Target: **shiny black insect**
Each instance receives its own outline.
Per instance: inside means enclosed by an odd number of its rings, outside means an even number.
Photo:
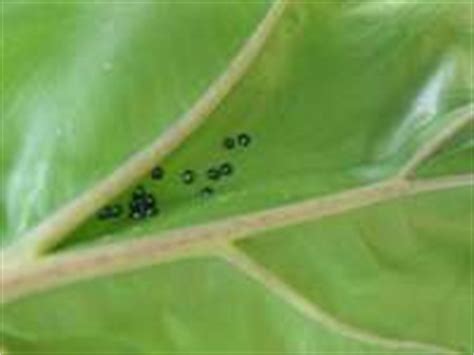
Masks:
[[[235,144],[235,139],[231,137],[225,137],[223,141],[223,146],[227,149],[229,150],[234,149],[236,142]]]
[[[129,217],[136,220],[144,219],[155,215],[159,213],[159,211],[155,197],[150,193],[146,192],[146,190],[141,186],[137,187],[132,195],[132,199],[129,204]]]
[[[98,212],[98,218],[102,220],[104,220],[116,218],[120,217],[123,211],[122,206],[120,205],[108,205],[104,207]]]
[[[181,178],[182,182],[186,184],[190,184],[194,182],[196,175],[194,171],[187,169],[181,173]]]
[[[151,172],[151,175],[152,179],[157,180],[161,180],[164,176],[164,171],[162,167],[158,166],[154,168],[153,168]]]
[[[212,167],[207,170],[207,177],[211,180],[217,180],[219,179],[221,174],[220,173],[219,169],[215,168],[216,167]]]
[[[242,133],[237,136],[237,144],[238,142],[239,146],[246,147],[250,145],[252,140],[250,135],[246,133]]]
[[[204,198],[208,198],[212,196],[214,193],[214,189],[208,186],[207,186],[200,190],[200,196]]]
[[[221,164],[219,168],[220,175],[224,176],[228,176],[232,174],[234,170],[233,165],[228,162],[224,162],[226,163]]]
[[[136,187],[132,195],[133,198],[136,199],[137,199],[146,195],[146,192],[143,186],[140,185]]]

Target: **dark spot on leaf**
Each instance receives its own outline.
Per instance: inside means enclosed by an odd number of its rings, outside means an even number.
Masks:
[[[214,193],[214,189],[208,186],[207,186],[200,190],[200,196],[204,198],[208,198],[212,196]]]
[[[235,146],[235,142],[234,138],[230,137],[225,137],[223,141],[223,145],[226,149],[230,150],[234,148]]]
[[[119,217],[122,213],[122,206],[118,205],[107,205],[100,210],[97,215],[100,220],[105,220]]]
[[[216,168],[212,167],[207,170],[207,177],[211,180],[218,180],[220,177],[220,171]]]
[[[112,212],[114,216],[114,217],[118,217],[122,214],[123,210],[122,206],[117,204],[117,205],[112,206]]]
[[[135,188],[135,189],[132,196],[134,197],[132,198],[138,198],[142,197],[147,193],[142,185],[140,185]]]
[[[249,134],[245,133],[242,133],[237,136],[237,141],[239,145],[239,146],[246,147],[250,145],[252,140]]]
[[[129,214],[130,218],[137,220],[143,219],[149,217],[156,215],[158,210],[156,206],[156,199],[151,193],[147,193],[143,187],[141,187],[140,191],[135,190],[134,194],[132,195],[132,199],[129,204],[129,208],[130,210]]]
[[[151,175],[152,179],[157,180],[161,180],[164,176],[164,171],[162,167],[158,166],[152,169]]]
[[[228,176],[232,174],[234,170],[233,166],[230,163],[226,162],[222,164],[219,169],[221,175],[226,176]]]
[[[181,180],[186,184],[190,184],[194,182],[195,178],[195,172],[189,169],[184,171],[181,174]]]

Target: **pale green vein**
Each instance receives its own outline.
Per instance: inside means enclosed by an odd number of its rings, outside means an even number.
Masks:
[[[204,253],[214,253],[222,243],[250,237],[257,238],[263,235],[258,233],[264,231],[283,227],[342,213],[389,200],[422,193],[474,185],[474,175],[462,175],[452,177],[415,181],[402,181],[395,179],[386,182],[349,190],[334,195],[315,198],[264,211],[237,216],[199,226],[177,229],[157,235],[144,236],[140,238],[99,246],[81,251],[71,251],[44,257],[21,265],[4,265],[1,287],[3,288],[3,303],[8,302],[25,295],[82,279],[131,270],[187,256]]]
[[[210,116],[210,114],[229,93],[244,75],[261,51],[284,11],[287,0],[277,0],[270,9],[253,33],[230,63],[224,72],[218,77],[184,116],[178,119],[176,123],[147,147],[132,157],[117,169],[109,176],[46,219],[36,227],[19,238],[17,243],[5,251],[5,255],[13,255],[16,260],[32,259],[52,246],[56,244],[101,206],[120,193],[175,149]]]
[[[453,111],[448,118],[449,122],[444,126],[442,130],[424,144],[399,171],[398,176],[402,178],[408,177],[415,172],[421,163],[425,161],[439,150],[445,142],[446,142],[463,128],[474,121],[474,105],[472,104],[460,108],[460,109]]]
[[[347,324],[335,318],[299,293],[273,273],[245,254],[233,246],[225,245],[222,249],[221,257],[249,276],[265,286],[270,291],[277,295],[304,315],[314,321],[323,325],[330,330],[345,337],[375,345],[392,350],[409,351],[417,350],[431,354],[454,354],[459,352],[454,350],[434,345],[408,340],[386,338],[381,336]]]

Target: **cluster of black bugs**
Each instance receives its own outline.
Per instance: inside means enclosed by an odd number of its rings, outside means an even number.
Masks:
[[[146,191],[142,186],[138,186],[133,193],[131,202],[129,204],[129,217],[136,220],[140,220],[157,215],[159,212],[154,195]]]
[[[210,167],[206,172],[208,179],[216,181],[224,177],[232,175],[234,169],[231,163],[227,162],[226,162],[216,166]]]
[[[160,211],[157,205],[157,201],[154,195],[150,192],[146,191],[144,187],[140,185],[133,192],[129,204],[128,217],[134,220],[141,220],[158,215]],[[205,176],[212,182],[231,176],[234,172],[234,166],[228,161],[209,167],[205,172]],[[238,148],[246,148],[252,143],[252,137],[247,133],[241,133],[234,136],[229,136],[224,138],[222,142],[223,147],[227,150],[232,150]],[[116,204],[114,205],[107,205],[98,212],[98,218],[101,220],[114,219],[121,217],[124,211],[122,205]],[[185,169],[180,174],[180,180],[186,185],[192,185],[197,179],[199,174],[195,171],[190,169]],[[158,181],[164,179],[165,175],[164,169],[160,166],[156,166],[151,170],[150,175],[151,179]],[[210,198],[215,192],[214,188],[210,186],[205,186],[199,191],[199,195],[203,198]]]
[[[223,141],[223,145],[226,149],[231,150],[237,147],[247,147],[251,144],[252,140],[250,135],[246,133],[241,133],[234,137],[225,137]]]

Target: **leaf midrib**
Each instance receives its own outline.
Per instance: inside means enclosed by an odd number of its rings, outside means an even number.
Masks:
[[[474,185],[474,175],[468,174],[450,177],[415,181],[394,179],[360,188],[351,189],[334,195],[319,197],[277,208],[232,217],[219,221],[197,226],[173,230],[155,235],[147,235],[134,239],[93,247],[83,250],[66,251],[58,254],[53,254],[10,269],[4,267],[2,280],[3,304],[29,293],[37,292],[69,282],[132,270],[184,257],[200,255],[213,255],[223,244],[228,245],[240,239],[262,237],[264,231],[316,220],[325,217],[339,215],[348,211],[395,199],[423,193]],[[76,273],[79,268],[82,273]]]
[[[18,237],[17,241],[2,251],[3,264],[13,259],[18,263],[34,259],[56,245],[100,207],[119,194],[182,144],[196,129],[200,127],[221,102],[232,90],[243,77],[260,53],[286,8],[289,0],[276,0],[225,70],[209,87],[189,110],[181,117],[163,134],[159,136],[149,145],[126,161],[107,177],[48,217],[37,226]]]
[[[289,285],[275,274],[242,252],[236,249],[232,242],[243,238],[263,236],[265,234],[250,234],[257,232],[333,215],[341,214],[349,210],[393,199],[427,192],[474,185],[474,175],[462,175],[445,178],[415,181],[393,179],[387,182],[349,190],[332,196],[318,198],[266,211],[231,218],[225,221],[211,223],[207,225],[173,231],[163,239],[158,236],[121,242],[84,251],[72,251],[50,256],[16,270],[3,274],[1,286],[3,304],[28,295],[67,283],[89,278],[112,274],[191,257],[218,257],[229,263],[261,284],[305,316],[342,336],[390,349],[418,349],[424,352],[450,354],[459,353],[452,349],[436,345],[410,340],[388,338],[343,322],[335,318]]]

